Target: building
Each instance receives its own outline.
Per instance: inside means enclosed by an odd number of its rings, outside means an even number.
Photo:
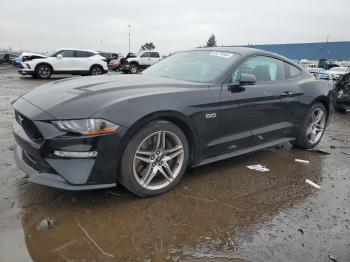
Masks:
[[[249,47],[260,49],[280,54],[291,59],[301,60],[304,59],[317,61],[320,59],[329,59],[342,61],[346,60],[350,60],[350,41],[344,41],[340,42],[329,42],[307,43],[283,44],[250,45]]]

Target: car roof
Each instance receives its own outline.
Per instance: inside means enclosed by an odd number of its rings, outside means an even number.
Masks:
[[[159,51],[155,50],[142,50],[140,51],[147,52],[154,52],[159,53]],[[134,53],[135,54],[138,52]]]
[[[98,52],[94,50],[85,49],[71,48],[61,48],[56,51],[65,50],[69,50],[78,51],[82,51],[91,52],[95,54],[98,54]]]
[[[300,65],[297,64],[291,60],[279,54],[266,51],[259,49],[248,47],[241,47],[237,46],[227,47],[224,46],[220,47],[201,47],[193,50],[199,50],[197,49],[203,50],[216,51],[229,52],[241,54],[242,56],[259,55],[271,56],[285,61],[301,69]]]

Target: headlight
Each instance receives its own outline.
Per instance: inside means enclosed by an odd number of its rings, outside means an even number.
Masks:
[[[60,130],[70,132],[79,133],[85,135],[90,135],[105,134],[114,132],[118,130],[119,126],[106,120],[102,119],[81,119],[77,120],[70,120],[52,121],[53,124],[57,126]]]

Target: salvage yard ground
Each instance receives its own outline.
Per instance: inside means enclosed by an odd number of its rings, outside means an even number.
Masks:
[[[10,101],[37,86],[47,82],[19,76],[13,67],[0,65],[0,261],[24,261],[33,259],[37,261],[79,261],[83,260],[114,261],[333,261],[350,261],[350,114],[335,114],[323,140],[316,150],[305,151],[286,145],[280,148],[272,148],[198,168],[188,170],[181,182],[173,191],[160,196],[144,199],[135,197],[120,186],[115,189],[89,192],[68,192],[27,183],[23,173],[14,164],[12,147],[15,143],[11,131],[14,119]],[[37,224],[45,218],[55,218],[51,229],[37,230]],[[266,172],[251,170],[245,166],[257,164],[264,166],[270,170]],[[318,190],[304,182],[307,178],[322,187]],[[295,162],[295,159],[306,160],[310,163]],[[51,81],[59,79],[56,75]]]

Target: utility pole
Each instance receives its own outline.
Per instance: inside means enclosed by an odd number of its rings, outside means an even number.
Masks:
[[[100,40],[100,51],[104,51],[102,49],[102,46],[103,40]]]
[[[130,35],[131,29],[131,25],[128,25],[129,31],[128,35],[129,39],[129,54],[130,52],[130,39],[131,35],[130,37],[131,33]]]

